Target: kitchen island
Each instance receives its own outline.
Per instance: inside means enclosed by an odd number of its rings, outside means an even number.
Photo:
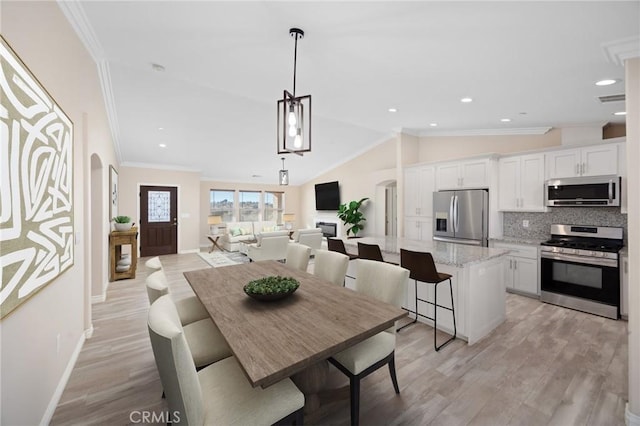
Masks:
[[[510,252],[506,250],[434,241],[421,241],[389,237],[364,237],[351,239],[343,238],[348,253],[357,254],[357,242],[380,245],[384,260],[400,264],[400,248],[414,251],[431,252],[438,270],[452,275],[453,295],[456,317],[457,335],[472,345],[487,335],[506,319],[505,283],[505,255]],[[449,311],[438,310],[438,328],[449,333],[453,333],[453,322]],[[403,307],[411,313],[415,313],[415,286],[413,280],[409,279],[407,285],[407,297]],[[434,300],[434,286],[430,284],[418,283],[418,296],[423,299]],[[439,285],[438,304],[450,307],[450,296],[446,282]],[[421,314],[433,317],[433,306],[419,301],[418,309]],[[350,262],[349,276],[353,277],[357,276],[357,269],[354,262]],[[432,324],[430,320],[418,316],[420,322]],[[347,279],[347,288],[353,284],[352,280]]]

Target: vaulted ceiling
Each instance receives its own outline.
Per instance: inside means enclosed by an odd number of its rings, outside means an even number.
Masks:
[[[276,152],[276,101],[285,89],[292,90],[294,41],[289,35],[289,27],[300,27],[307,33],[298,45],[297,94],[313,95],[313,151],[303,156],[286,155],[292,183],[299,184],[370,148],[401,129],[414,134],[517,133],[533,128],[591,125],[624,120],[611,114],[624,110],[624,102],[601,103],[597,97],[624,93],[624,68],[613,53],[629,46],[635,50],[640,32],[640,2],[482,2],[364,2],[133,1],[77,1],[71,6],[62,6],[99,62],[121,164],[199,170],[206,179],[276,184],[281,158]],[[616,79],[618,83],[600,88],[593,83],[604,78]],[[472,97],[473,103],[460,103],[462,97]],[[165,71],[154,70],[153,63],[163,66]]]

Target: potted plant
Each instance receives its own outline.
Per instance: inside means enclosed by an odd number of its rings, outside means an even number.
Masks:
[[[358,211],[365,201],[370,198],[363,198],[358,201],[352,201],[348,203],[342,204],[339,207],[338,214],[338,218],[342,220],[347,228],[346,232],[348,237],[351,232],[353,237],[357,237],[357,233],[364,228],[363,221],[366,221],[362,212]]]
[[[126,231],[130,230],[132,226],[131,219],[129,216],[117,216],[113,218],[115,229],[117,231]]]

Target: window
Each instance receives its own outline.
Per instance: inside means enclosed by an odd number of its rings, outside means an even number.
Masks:
[[[268,192],[264,192],[264,208],[263,221],[270,221],[275,222],[278,224],[283,224],[284,200],[284,192],[270,192],[266,191]]]
[[[239,221],[259,221],[260,211],[260,204],[261,192],[253,191],[239,191]]]
[[[233,221],[235,191],[231,190],[210,190],[210,215],[217,216],[221,216],[223,222],[229,222]]]

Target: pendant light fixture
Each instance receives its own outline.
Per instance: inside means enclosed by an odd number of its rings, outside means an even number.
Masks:
[[[284,164],[285,158],[283,157],[281,158],[282,162],[282,168],[279,172],[279,185],[283,186],[289,184],[289,174],[288,170],[285,169],[285,165]]]
[[[304,38],[304,31],[298,28],[291,28],[289,31],[291,37],[295,38],[294,55],[293,94],[284,89],[283,98],[277,101],[277,124],[278,154],[283,154],[294,153],[302,156],[304,152],[311,152],[311,95],[300,96],[296,96],[297,47],[298,41]]]

